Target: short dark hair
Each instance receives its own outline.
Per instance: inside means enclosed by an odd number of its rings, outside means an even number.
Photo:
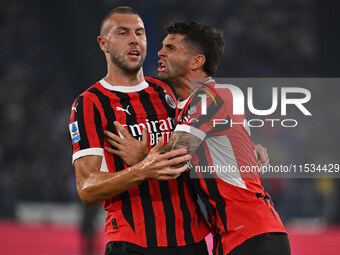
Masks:
[[[215,74],[218,66],[222,57],[224,49],[224,44],[223,31],[208,25],[190,21],[185,22],[175,22],[171,24],[165,28],[165,35],[174,34],[180,34],[186,37],[183,39],[188,43],[197,48],[199,52],[205,56],[206,60],[203,66],[203,71],[210,76],[216,75]]]
[[[104,18],[103,19],[101,23],[100,30],[100,34],[102,34],[104,25],[107,20],[114,14],[123,14],[138,15],[140,17],[139,13],[137,11],[130,7],[126,6],[119,6],[121,7],[117,7],[108,12]]]

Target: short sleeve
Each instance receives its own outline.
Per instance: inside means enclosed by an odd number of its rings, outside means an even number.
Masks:
[[[72,106],[69,127],[69,131],[72,144],[73,148],[73,152],[72,163],[76,159],[88,155],[97,155],[102,156],[104,155],[103,144],[103,137],[102,123],[100,113],[94,102],[91,99],[91,98],[85,95],[80,95],[75,101]]]

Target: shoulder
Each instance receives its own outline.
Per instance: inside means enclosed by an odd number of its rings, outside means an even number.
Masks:
[[[179,98],[178,97],[173,88],[161,80],[158,79],[153,77],[145,77],[145,79],[150,85],[150,83],[156,85],[160,87],[164,90],[165,90],[166,93],[173,94],[171,95],[175,98]]]
[[[79,95],[78,95],[74,101],[74,103],[79,103],[85,101],[96,101],[98,97],[97,95],[98,93],[102,93],[101,91],[101,87],[102,87],[99,81],[92,85]]]
[[[168,85],[164,82],[156,78],[152,77],[145,77],[145,79],[150,85],[150,83],[153,84],[157,85],[165,89],[170,89],[170,86]]]

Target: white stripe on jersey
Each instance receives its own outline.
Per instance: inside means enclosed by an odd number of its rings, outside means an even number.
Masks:
[[[92,155],[102,156],[102,161],[100,171],[103,172],[108,172],[108,169],[104,153],[104,149],[102,148],[89,148],[85,149],[75,152],[72,157],[72,164],[74,164],[74,161],[79,158]]]
[[[182,125],[178,124],[175,129],[174,132],[179,131],[183,131],[191,134],[197,137],[203,141],[205,139],[206,135],[206,133],[205,133],[199,129],[196,128],[192,126],[186,125]]]
[[[228,183],[235,186],[242,188],[247,189],[245,182],[242,180],[234,153],[229,139],[225,134],[220,136],[208,136],[205,141],[210,152],[211,157],[216,170],[216,174],[219,178]],[[223,170],[224,165],[226,171],[218,171],[218,165]]]

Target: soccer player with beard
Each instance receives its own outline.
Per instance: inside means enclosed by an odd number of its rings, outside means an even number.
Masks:
[[[192,179],[203,202],[207,209],[210,223],[214,237],[214,254],[223,255],[229,254],[234,255],[251,254],[262,255],[279,254],[286,255],[290,254],[290,247],[287,235],[279,216],[275,209],[270,197],[264,190],[261,184],[262,177],[259,171],[244,172],[245,166],[250,168],[257,165],[253,142],[250,136],[249,126],[239,124],[246,123],[245,115],[233,115],[233,96],[230,90],[219,87],[212,77],[215,73],[223,53],[224,43],[222,31],[206,25],[193,22],[178,22],[167,27],[162,49],[159,52],[159,77],[169,83],[185,101],[180,103],[183,107],[179,118],[179,122],[168,144],[164,146],[163,151],[170,151],[176,148],[186,148],[192,155],[193,168],[191,169]],[[206,99],[207,113],[202,115],[202,98]],[[223,120],[228,120],[228,124],[214,125],[216,119]],[[229,167],[232,171],[217,171],[223,167]],[[203,170],[213,166],[216,171],[208,172]],[[231,122],[238,123],[231,126]]]
[[[107,75],[84,92],[73,103],[69,126],[73,149],[73,163],[75,167],[77,191],[81,199],[87,206],[102,201],[107,214],[105,230],[107,246],[104,254],[140,254],[151,255],[155,254],[172,255],[208,254],[204,238],[209,232],[209,227],[201,212],[197,202],[197,197],[186,175],[180,174],[188,168],[186,164],[178,168],[170,167],[191,159],[184,148],[163,154],[159,153],[164,141],[166,143],[170,133],[173,131],[177,102],[171,88],[159,80],[151,78],[144,78],[142,67],[146,54],[146,38],[143,22],[137,12],[128,7],[119,7],[111,11],[103,20],[98,43],[105,55],[107,63]],[[150,136],[146,150],[148,154],[144,160],[132,166],[127,165],[120,157],[106,152],[103,148],[110,145],[104,138],[104,130],[109,130],[118,136],[118,131],[115,126],[116,121],[122,123],[133,137],[142,140],[141,145],[145,146],[146,129]]]

